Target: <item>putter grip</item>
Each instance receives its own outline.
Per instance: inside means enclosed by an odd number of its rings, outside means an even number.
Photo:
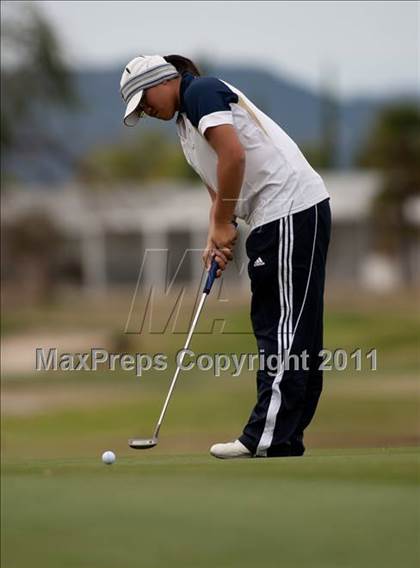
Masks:
[[[216,274],[219,267],[217,261],[213,258],[211,265],[203,291],[203,293],[209,294],[209,293],[216,278]]]

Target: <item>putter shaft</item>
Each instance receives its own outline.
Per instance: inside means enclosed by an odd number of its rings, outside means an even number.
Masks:
[[[181,355],[181,357],[177,367],[173,378],[159,418],[152,438],[157,438],[162,423],[174,388],[179,375],[185,353],[189,346],[197,323],[202,310],[206,299],[208,294],[205,292],[203,292],[199,305],[197,309],[192,323]]]
[[[207,278],[199,304],[190,327],[186,341],[178,364],[160,415],[152,438],[147,439],[135,438],[129,440],[129,445],[134,449],[145,449],[154,447],[157,444],[159,431],[161,426],[180,371],[185,354],[185,353],[189,346],[197,323],[205,302],[206,298],[209,294],[217,274],[217,271],[219,267],[215,259],[213,259]]]

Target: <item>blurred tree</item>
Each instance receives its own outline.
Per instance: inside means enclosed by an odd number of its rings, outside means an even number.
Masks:
[[[50,303],[54,298],[54,293],[56,289],[57,281],[56,260],[62,238],[61,234],[46,214],[33,211],[17,219],[3,228],[3,236],[6,254],[6,259],[2,259],[6,266],[4,278],[14,283],[14,290],[19,292],[20,303],[31,303],[35,302]]]
[[[1,37],[2,56],[1,61],[1,133],[0,137],[2,156],[18,158],[18,163],[39,156],[39,152],[43,149],[54,155],[62,162],[73,163],[73,159],[68,150],[52,137],[45,124],[39,118],[39,111],[44,105],[75,106],[78,101],[73,87],[71,75],[66,65],[58,42],[52,30],[37,9],[35,3],[19,2],[2,2]],[[44,214],[31,213],[5,228],[5,243],[15,289],[19,291],[22,301],[51,301],[56,282],[54,265],[60,234]],[[8,175],[7,168],[2,168],[2,177]]]
[[[78,178],[90,184],[112,185],[117,182],[125,182],[130,183],[142,181],[150,181],[162,179],[197,180],[198,176],[187,163],[178,145],[169,140],[165,135],[155,131],[144,133],[140,138],[133,142],[96,148],[81,161],[78,167]]]
[[[357,162],[360,166],[379,169],[384,173],[382,186],[373,206],[372,217],[377,237],[377,247],[384,252],[395,254],[400,260],[405,281],[409,283],[413,280],[412,265],[409,258],[413,243],[418,237],[418,228],[409,223],[407,213],[412,198],[420,196],[420,108],[413,103],[402,103],[385,108],[381,113],[365,145],[359,154]]]
[[[37,116],[37,110],[44,105],[60,105],[69,107],[78,105],[78,99],[73,86],[71,74],[64,61],[62,51],[52,29],[39,12],[34,3],[10,2],[2,2],[1,41],[2,56],[1,71],[2,76],[1,87],[1,150],[7,152],[15,151],[33,153],[44,147],[64,160],[71,160],[70,153],[53,139]]]

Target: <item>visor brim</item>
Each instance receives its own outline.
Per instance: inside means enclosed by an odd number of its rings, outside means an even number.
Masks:
[[[139,105],[143,94],[143,90],[141,90],[132,97],[127,105],[123,121],[125,125],[131,127],[136,125],[139,120],[144,114],[143,112],[138,110]]]

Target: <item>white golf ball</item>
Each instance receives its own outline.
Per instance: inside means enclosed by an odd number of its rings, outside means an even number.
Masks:
[[[102,460],[104,464],[110,465],[114,463],[116,459],[116,456],[114,452],[110,451],[105,451],[102,455]]]

